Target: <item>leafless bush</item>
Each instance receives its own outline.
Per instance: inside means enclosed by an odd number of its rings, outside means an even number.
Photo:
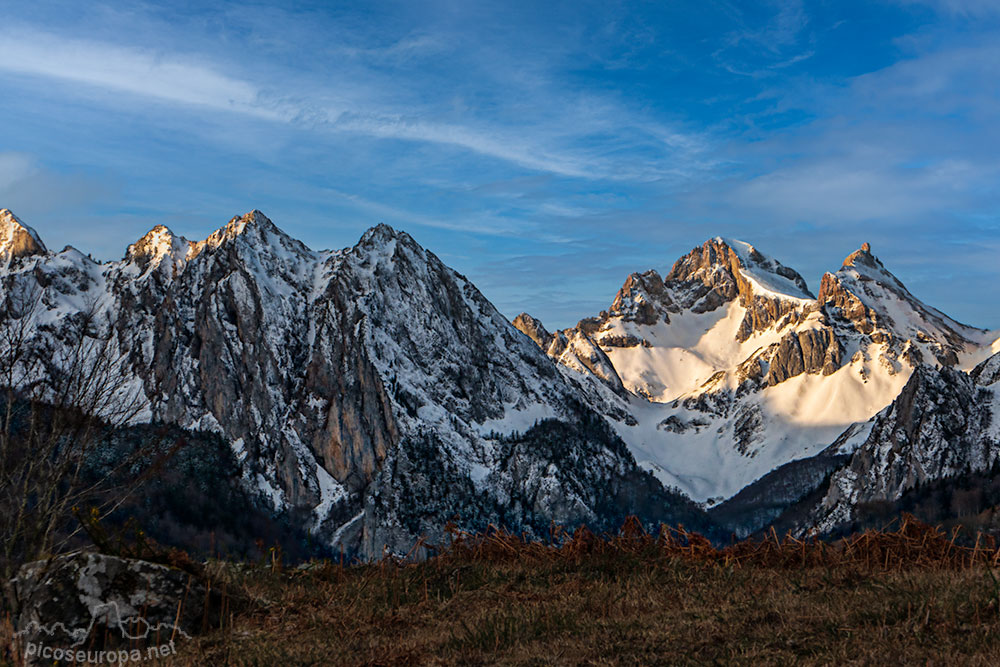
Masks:
[[[3,540],[0,555],[0,575],[6,581],[22,563],[59,552],[80,529],[73,521],[73,512],[83,510],[98,519],[126,499],[140,479],[108,493],[108,481],[133,459],[117,461],[97,478],[85,474],[87,462],[118,428],[135,420],[145,405],[141,389],[129,383],[128,361],[95,304],[53,323],[42,323],[44,290],[32,280],[7,278],[0,305],[0,424],[0,528]]]

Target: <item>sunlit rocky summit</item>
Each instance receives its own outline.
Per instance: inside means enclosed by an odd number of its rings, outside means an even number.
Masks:
[[[316,252],[285,234],[258,210],[237,217],[202,241],[184,240],[160,224],[128,248],[122,261],[99,263],[72,248],[52,253],[33,230],[5,209],[0,211],[0,256],[6,294],[28,287],[41,294],[41,307],[31,315],[34,347],[55,350],[85,309],[96,315],[92,336],[110,337],[129,365],[128,390],[142,397],[141,419],[216,432],[226,439],[241,467],[244,484],[273,512],[301,516],[319,543],[365,556],[407,551],[422,534],[438,540],[448,520],[475,530],[491,523],[543,535],[552,522],[609,529],[631,513],[650,524],[682,522],[713,535],[750,533],[794,511],[796,530],[833,529],[849,520],[857,503],[898,498],[919,483],[994,465],[1000,452],[1000,334],[963,325],[914,298],[865,245],[822,279],[817,297],[797,272],[744,242],[714,237],[675,262],[665,277],[652,270],[630,274],[608,310],[552,333],[528,313],[509,323],[475,287],[404,233],[382,224],[367,231],[353,248]]]

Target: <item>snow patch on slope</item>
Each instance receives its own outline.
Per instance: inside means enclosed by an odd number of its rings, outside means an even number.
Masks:
[[[666,485],[676,486],[700,503],[730,498],[747,485],[785,463],[817,454],[825,449],[855,422],[866,422],[895,398],[909,377],[909,371],[892,372],[882,365],[859,358],[830,375],[802,374],[743,398],[717,413],[686,408],[683,400],[672,403],[651,403],[635,397],[628,408],[639,423],[632,427],[616,423],[616,428],[642,466],[650,470]],[[731,395],[723,394],[719,400],[728,401]]]
[[[755,295],[794,300],[804,304],[815,302],[815,298],[792,280],[776,273],[781,265],[775,260],[761,253],[751,244],[739,240],[720,237],[716,237],[716,241],[724,243],[730,247],[738,256],[743,266],[739,272],[753,285]]]
[[[734,299],[724,307],[705,313],[682,312],[671,317],[670,323],[660,322],[654,325],[639,325],[617,319],[609,321],[609,327],[597,335],[598,342],[605,336],[635,336],[650,344],[630,347],[607,347],[605,351],[626,388],[655,402],[666,403],[697,390],[718,372],[732,370],[757,351],[779,341],[782,333],[772,327],[752,335],[742,343],[737,340],[737,334],[747,310]]]

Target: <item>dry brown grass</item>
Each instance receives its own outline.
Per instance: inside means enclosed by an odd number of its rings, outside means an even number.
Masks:
[[[950,569],[987,565],[994,567],[1000,566],[1000,551],[993,536],[977,535],[972,547],[958,541],[959,528],[947,535],[939,528],[923,523],[904,513],[894,529],[871,530],[832,542],[815,539],[798,539],[790,535],[781,538],[772,530],[771,538],[759,541],[745,540],[719,549],[703,536],[663,525],[658,535],[648,534],[636,518],[628,518],[617,535],[599,537],[582,527],[570,536],[557,527],[550,542],[528,541],[515,534],[495,529],[483,534],[468,534],[449,527],[453,539],[450,545],[437,559],[446,561],[503,562],[508,560],[541,562],[554,560],[575,561],[597,555],[641,554],[646,558],[657,560],[683,559],[687,561],[738,567],[750,566],[774,568],[829,567],[862,566],[866,568],[943,568]]]
[[[676,530],[650,536],[630,520],[618,535],[602,539],[581,530],[558,546],[524,541],[501,530],[478,536],[455,533],[455,544],[436,557],[419,564],[388,560],[375,564],[348,566],[323,561],[304,569],[283,569],[276,560],[251,570],[218,563],[213,567],[249,600],[224,630],[185,642],[173,664],[188,665],[693,664],[993,664],[1000,660],[1000,589],[996,549],[984,539],[972,547],[958,545],[953,537],[907,518],[893,531],[872,532],[831,544],[785,538],[716,548],[700,537]]]

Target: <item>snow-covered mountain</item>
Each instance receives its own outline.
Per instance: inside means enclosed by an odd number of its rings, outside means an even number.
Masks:
[[[420,535],[440,536],[446,521],[456,517],[468,527],[484,527],[489,521],[527,530],[548,528],[549,523],[610,525],[637,511],[652,521],[668,516],[697,522],[698,511],[688,500],[667,491],[637,467],[627,448],[582,400],[580,388],[563,376],[535,344],[520,334],[469,282],[401,232],[382,225],[369,230],[352,249],[315,252],[285,234],[257,210],[234,219],[202,241],[192,242],[159,225],[129,247],[122,261],[99,264],[71,247],[57,253],[48,251],[35,232],[5,210],[0,215],[5,294],[39,292],[41,305],[32,315],[33,349],[51,356],[74,341],[83,314],[93,321],[85,335],[107,339],[129,365],[123,388],[143,401],[139,419],[213,431],[225,436],[243,466],[246,483],[266,497],[276,512],[310,514],[311,529],[329,546],[378,556],[384,548],[406,552]]]
[[[571,375],[591,373],[612,390],[604,402],[614,406],[617,414],[606,413],[641,464],[663,481],[710,505],[730,497],[786,463],[816,456],[849,430],[839,446],[846,451],[868,437],[868,420],[894,400],[920,363],[967,368],[988,354],[996,334],[962,325],[918,301],[872,254],[867,244],[847,258],[837,272],[824,275],[818,297],[813,297],[801,275],[743,242],[715,237],[677,261],[664,279],[654,271],[629,276],[608,310],[569,329],[543,337],[539,345]],[[538,342],[542,323],[523,313],[514,323]],[[595,352],[568,355],[560,341],[574,341],[573,349]],[[629,393],[615,391],[620,382]]]
[[[301,518],[325,546],[377,557],[385,548],[405,554],[422,534],[438,540],[448,520],[475,529],[491,523],[542,534],[552,522],[609,529],[628,514],[720,534],[713,522],[745,535],[776,521],[800,531],[843,526],[861,503],[898,499],[917,483],[993,466],[998,458],[1000,335],[961,324],[916,299],[864,245],[824,278],[815,297],[800,274],[741,241],[713,238],[676,261],[664,278],[654,270],[629,275],[607,311],[554,333],[527,313],[508,322],[471,283],[409,237],[384,225],[369,229],[353,248],[315,252],[287,235],[257,210],[235,218],[202,241],[189,241],[158,225],[128,248],[122,261],[99,263],[72,248],[51,252],[37,233],[5,209],[0,212],[0,298],[37,293],[40,306],[30,313],[31,351],[55,359],[81,335],[106,341],[128,366],[118,392],[140,399],[138,419],[216,432],[228,442],[242,467],[244,483],[276,513]]]

